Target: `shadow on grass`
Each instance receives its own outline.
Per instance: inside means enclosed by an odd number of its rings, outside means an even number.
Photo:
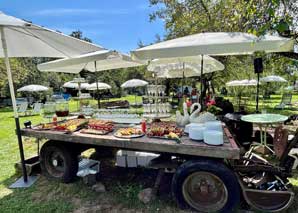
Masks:
[[[12,107],[1,107],[0,109],[0,113],[5,112],[13,112],[13,111]]]

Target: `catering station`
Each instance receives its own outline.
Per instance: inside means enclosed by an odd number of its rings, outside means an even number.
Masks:
[[[222,63],[211,56],[250,55],[257,53],[292,52],[294,48],[294,39],[271,35],[259,37],[248,33],[224,32],[200,33],[156,43],[132,51],[131,56],[74,38],[62,34],[5,14],[0,12],[2,58],[4,56],[13,108],[23,176],[20,180],[21,185],[29,186],[34,181],[27,176],[22,137],[36,137],[38,144],[42,140],[42,146],[38,150],[38,158],[43,175],[61,182],[68,183],[74,180],[76,176],[85,176],[79,170],[83,160],[79,156],[86,150],[93,148],[99,153],[109,150],[113,153],[115,151],[149,152],[157,155],[144,166],[159,171],[156,178],[155,189],[159,186],[162,175],[166,172],[173,173],[171,187],[173,196],[179,207],[202,212],[231,212],[240,206],[240,201],[245,200],[248,205],[259,211],[275,212],[284,210],[292,204],[294,197],[289,180],[293,169],[297,169],[298,161],[298,151],[293,149],[298,142],[298,134],[288,141],[287,132],[281,127],[286,118],[272,115],[243,117],[237,121],[227,121],[221,116],[206,110],[207,104],[203,92],[203,75],[226,69]],[[78,87],[78,112],[74,113],[70,111],[66,102],[44,104],[44,114],[49,122],[34,124],[29,121],[24,123],[25,128],[21,128],[9,58],[16,57],[51,57],[57,59],[36,66],[42,72],[61,72],[79,75],[82,70],[99,73],[104,71],[141,66],[145,66],[155,77],[155,86],[149,85],[149,90],[143,98],[148,101],[143,106],[142,116],[119,110],[119,106],[128,105],[128,101],[121,104],[110,104],[109,109],[102,110],[102,105],[97,97],[97,107],[81,107],[82,99],[92,97],[79,92],[84,81],[78,78],[74,82]],[[193,102],[191,106],[182,99],[184,109],[173,112],[163,85],[158,85],[156,78],[179,78],[200,77],[200,92],[191,94]],[[237,122],[243,122],[259,125],[262,142],[255,145],[253,141],[239,140],[248,129],[238,132]],[[280,125],[275,128],[273,144],[269,144],[266,138],[267,127],[271,124]],[[100,85],[97,78],[92,79],[94,85],[89,90],[93,91],[106,90],[110,85]],[[188,89],[182,86],[179,96],[190,95]],[[263,66],[258,65],[261,60],[257,58],[256,74],[262,71]],[[256,112],[258,110],[258,93]]]
[[[98,150],[105,149],[128,151],[146,152],[155,153],[158,157],[150,161],[146,167],[173,173],[172,192],[180,207],[184,208],[189,207],[197,210],[202,209],[206,212],[229,211],[239,204],[241,193],[250,205],[259,210],[273,211],[285,209],[292,203],[294,196],[287,179],[291,172],[287,167],[276,166],[261,158],[249,151],[245,155],[240,151],[240,147],[235,141],[234,136],[230,131],[226,124],[210,113],[206,112],[201,112],[195,121],[184,126],[178,126],[180,120],[141,119],[133,124],[123,123],[113,117],[113,121],[109,120],[107,116],[100,118],[81,115],[77,117],[33,126],[29,125],[21,131],[22,136],[33,137],[38,139],[47,139],[40,149],[40,162],[43,174],[51,178],[67,183],[73,181],[77,175],[79,162],[78,157],[82,152],[90,148]]]

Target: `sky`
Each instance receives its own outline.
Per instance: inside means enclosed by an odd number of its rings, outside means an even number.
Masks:
[[[92,42],[102,46],[108,49],[117,50],[127,53],[132,50],[138,47],[137,44],[140,40],[145,44],[149,44],[155,41],[157,33],[162,38],[164,34],[163,22],[159,20],[153,22],[149,22],[149,14],[156,9],[149,6],[148,0],[60,0],[1,0],[0,7],[0,11],[13,16],[30,21],[34,23],[54,30],[58,30],[69,35],[72,31],[79,30],[83,31],[83,36],[90,38]]]

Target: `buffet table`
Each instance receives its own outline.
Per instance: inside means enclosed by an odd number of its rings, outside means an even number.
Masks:
[[[128,139],[120,138],[115,137],[112,133],[105,135],[93,135],[76,132],[69,134],[64,133],[56,131],[48,130],[43,130],[23,129],[21,131],[22,136],[34,137],[40,139],[46,139],[74,143],[112,147],[123,149],[146,151],[150,152],[179,154],[197,156],[211,157],[215,158],[232,159],[239,159],[240,155],[240,150],[229,131],[225,126],[224,129],[224,144],[221,146],[211,146],[206,144],[202,142],[193,141],[186,136],[181,137],[181,143],[178,143],[173,140],[150,138],[146,136],[138,138],[132,138]]]

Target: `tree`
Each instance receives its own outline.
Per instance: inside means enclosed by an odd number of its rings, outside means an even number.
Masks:
[[[83,38],[83,34],[82,31],[78,30],[77,31],[73,31],[70,35],[71,36],[78,39],[86,41],[92,43],[92,40],[90,38],[84,37]]]
[[[167,38],[172,38],[205,31],[234,31],[249,32],[258,35],[262,35],[270,31],[276,31],[283,35],[285,35],[297,37],[298,6],[295,0],[219,0],[150,0],[151,6],[163,5],[150,15],[150,20],[152,21],[158,18],[164,20],[167,33]]]
[[[166,32],[165,39],[170,39],[196,33],[221,31],[222,32],[231,32],[235,31],[252,33],[256,35],[262,35],[268,32],[277,32],[283,36],[297,38],[298,22],[298,6],[295,0],[238,0],[150,0],[151,7],[157,8],[150,16],[151,21],[158,19],[163,20]],[[240,56],[236,57],[218,57],[216,58],[226,65],[225,71],[216,73],[211,75],[205,75],[203,81],[204,83],[203,96],[207,88],[207,84],[209,80],[216,79],[213,83],[214,86],[219,87],[229,80],[249,78],[254,78],[252,62],[252,57],[247,57]],[[285,70],[289,63],[293,63],[289,59],[285,59],[277,54],[270,54],[265,58],[265,73],[272,73],[272,69],[276,73],[285,74],[277,70]],[[276,60],[280,63],[275,63]]]

